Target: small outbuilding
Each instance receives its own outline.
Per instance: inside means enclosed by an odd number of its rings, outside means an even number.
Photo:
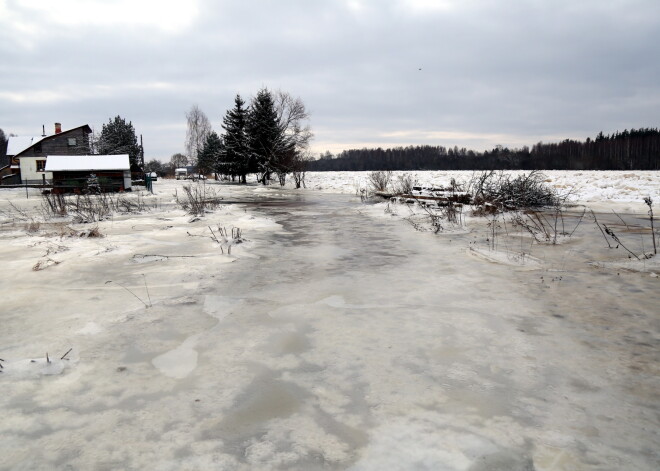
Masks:
[[[45,171],[52,172],[53,192],[59,193],[72,192],[77,193],[131,191],[131,177],[129,156],[125,154],[115,155],[49,155],[46,160]]]

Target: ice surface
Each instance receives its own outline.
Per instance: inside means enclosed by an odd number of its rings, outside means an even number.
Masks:
[[[542,268],[542,261],[523,252],[518,252],[511,250],[492,250],[486,247],[471,247],[467,250],[469,254],[474,256],[491,262],[504,264],[532,270]]]
[[[61,236],[62,220],[41,221],[40,229],[29,233],[20,217],[0,214],[0,256],[3,260],[0,347],[1,364],[0,469],[258,469],[581,470],[658,469],[658,349],[660,342],[658,270],[633,271],[641,265],[619,249],[608,249],[595,225],[583,223],[574,236],[560,245],[536,244],[516,231],[499,235],[496,250],[489,250],[487,222],[468,217],[464,232],[441,234],[418,231],[380,205],[364,205],[352,194],[215,184],[228,204],[194,222],[171,202],[174,189],[188,183],[158,180],[154,196],[144,196],[152,210],[140,214],[119,215],[98,224],[102,239]],[[634,198],[615,207],[632,228],[617,228],[635,250],[649,249],[648,222],[641,196],[660,187],[657,174],[641,172],[653,181],[620,176],[613,186],[637,185]],[[223,256],[209,237],[208,226],[241,227],[246,240]],[[8,201],[38,216],[39,199],[35,192],[1,190],[0,209],[11,211]],[[618,218],[604,204],[598,218],[613,225]],[[535,270],[511,261],[523,251]],[[34,272],[36,262],[49,258],[60,262]],[[58,357],[72,346],[76,348],[69,362]],[[44,352],[58,352],[48,366]],[[336,185],[329,174],[323,186]]]

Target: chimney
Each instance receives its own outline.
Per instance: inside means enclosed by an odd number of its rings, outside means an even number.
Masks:
[[[42,125],[42,137],[46,137],[45,130],[45,125]]]
[[[61,125],[61,123],[55,123],[55,134],[58,134],[62,132]]]

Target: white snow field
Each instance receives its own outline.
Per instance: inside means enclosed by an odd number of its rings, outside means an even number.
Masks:
[[[309,173],[307,190],[205,182],[223,198],[221,207],[195,220],[173,202],[185,181],[158,180],[154,195],[136,194],[150,208],[137,214],[118,214],[98,223],[76,224],[65,218],[43,219],[38,189],[0,190],[0,257],[2,261],[0,317],[0,470],[472,470],[660,470],[660,281],[657,257],[636,259],[622,248],[610,248],[584,204],[637,256],[653,250],[645,197],[660,203],[660,172],[546,172],[550,185],[574,189],[573,206],[564,212],[563,224],[576,233],[555,245],[536,242],[519,228],[497,228],[497,241],[492,241],[492,219],[465,215],[463,226],[439,233],[415,230],[408,205],[365,204],[354,194],[365,173]],[[244,242],[232,246],[231,255],[210,238],[220,228],[241,228]],[[418,172],[420,184],[443,185],[452,177],[467,180],[471,172]],[[85,237],[95,226],[103,237]]]
[[[597,207],[603,203],[639,203],[644,196],[659,195],[659,171],[542,171],[549,186],[563,193],[571,193],[573,200]],[[367,180],[369,172],[308,172],[306,179],[307,187],[316,190],[354,194],[360,189],[368,187]],[[428,186],[448,185],[452,178],[459,182],[466,182],[482,171],[393,171],[392,176],[395,180],[399,175],[408,174],[421,185]],[[529,171],[503,171],[514,177],[521,174],[529,174]]]

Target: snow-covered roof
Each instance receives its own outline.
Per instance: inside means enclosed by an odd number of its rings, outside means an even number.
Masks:
[[[114,170],[130,170],[129,156],[125,154],[117,155],[75,155],[71,156],[57,155],[47,156],[45,171],[49,172],[56,171],[91,171]]]
[[[11,136],[8,138],[7,151],[6,155],[13,156],[23,151],[29,147],[43,139],[43,136]]]

